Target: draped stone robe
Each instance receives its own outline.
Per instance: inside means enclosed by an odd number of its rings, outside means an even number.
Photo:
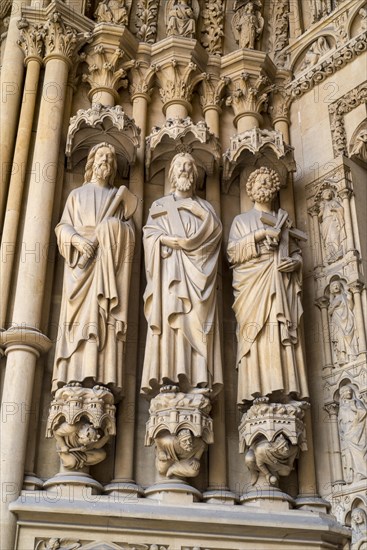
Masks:
[[[167,214],[154,218],[150,214],[143,232],[147,286],[144,296],[145,306],[145,315],[148,322],[148,328],[141,388],[143,392],[155,393],[162,384],[179,383],[182,391],[186,392],[195,387],[206,387],[220,390],[222,382],[222,371],[216,296],[217,280],[217,268],[222,228],[220,220],[209,203],[197,197],[175,201],[186,209],[180,209],[180,215],[186,236],[178,239],[180,247],[178,250],[168,248],[160,244],[161,236],[173,236],[172,222]],[[157,203],[164,209],[169,206],[172,196],[166,196],[153,203],[153,208]],[[191,212],[195,203],[201,207],[203,220]]]
[[[126,338],[128,303],[131,265],[135,242],[133,224],[123,218],[123,205],[119,207],[113,217],[104,218],[117,192],[116,188],[98,186],[92,183],[88,183],[70,193],[60,222],[55,229],[60,253],[65,259],[63,288],[58,337],[56,347],[53,377],[53,391],[68,382],[77,381],[86,385],[103,384],[110,387],[116,394],[120,393],[123,385],[124,342]],[[97,236],[98,246],[95,259],[89,260],[84,269],[77,266],[81,255],[71,243],[71,239],[75,232],[90,240]]]
[[[254,208],[248,212],[234,218],[229,237],[228,252],[229,261],[233,264],[233,284],[235,300],[233,306],[237,321],[237,332],[238,404],[252,400],[256,397],[270,395],[275,392],[300,398],[308,397],[308,393],[304,359],[302,351],[299,330],[302,309],[300,297],[301,293],[301,274],[300,269],[290,273],[281,273],[277,268],[279,260],[278,255],[279,249],[268,250],[263,242],[255,243],[255,231],[265,228],[260,218],[262,213]],[[291,238],[289,256],[300,259],[299,250]]]

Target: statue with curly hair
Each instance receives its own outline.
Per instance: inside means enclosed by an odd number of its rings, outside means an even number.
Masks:
[[[132,257],[135,243],[134,228],[130,220],[137,205],[136,197],[123,185],[118,190],[114,185],[117,166],[115,148],[107,143],[100,143],[91,149],[87,159],[84,184],[70,193],[67,199],[61,221],[55,228],[59,250],[65,261],[62,299],[53,375],[53,391],[70,382],[80,382],[86,385],[105,384],[117,395],[121,392],[123,377],[124,345],[126,336],[129,287]]]
[[[247,193],[254,203],[254,207],[249,211],[239,215],[233,221],[230,233],[227,253],[230,262],[233,266],[233,284],[235,299],[233,307],[237,321],[237,334],[238,404],[248,404],[258,397],[267,396],[282,400],[307,398],[308,394],[303,353],[299,329],[302,312],[301,299],[301,273],[302,261],[301,252],[297,243],[297,236],[302,237],[302,233],[293,228],[286,211],[280,208],[277,212],[272,210],[272,203],[281,186],[279,178],[275,171],[262,166],[251,174],[246,185]]]
[[[148,325],[145,355],[141,387],[142,392],[154,396],[163,385],[176,385],[185,393],[206,388],[219,391],[222,384],[222,374],[217,302],[217,271],[222,231],[222,225],[212,206],[196,195],[197,168],[193,157],[187,153],[178,153],[172,160],[169,175],[172,192],[152,203],[148,219],[143,231],[147,285],[144,296],[144,310]]]

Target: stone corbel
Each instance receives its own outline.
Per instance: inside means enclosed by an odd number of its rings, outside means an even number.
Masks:
[[[88,110],[80,109],[75,116],[70,119],[70,124],[68,132],[66,148],[66,155],[68,159],[68,167],[71,168],[76,165],[87,156],[89,149],[103,140],[115,146],[117,156],[118,169],[122,177],[127,177],[129,166],[134,163],[136,155],[136,151],[140,144],[140,130],[136,125],[134,121],[127,116],[119,105],[112,107],[106,107],[100,104],[95,104]]]
[[[168,119],[162,128],[154,127],[151,134],[146,139],[146,170],[148,179],[157,172],[156,166],[160,166],[163,159],[166,163],[172,159],[174,155],[180,152],[190,152],[195,159],[198,165],[208,174],[212,174],[215,166],[219,166],[221,155],[221,150],[219,141],[209,129],[204,120],[194,124],[189,116],[184,119],[178,118]]]
[[[285,143],[281,132],[274,130],[263,130],[255,127],[250,130],[232,136],[230,140],[230,146],[223,155],[223,172],[224,192],[228,192],[230,186],[232,182],[244,168],[250,172],[259,166],[266,166],[277,171],[280,176],[282,181],[287,181],[287,177],[288,173],[295,171],[296,168],[293,156],[293,148]]]
[[[71,383],[57,390],[51,403],[46,432],[46,438],[56,438],[57,451],[60,457],[60,473],[46,482],[45,489],[63,483],[78,484],[91,487],[95,490],[101,490],[99,484],[88,475],[90,465],[97,464],[105,459],[107,453],[104,448],[110,437],[116,434],[114,396],[106,387],[98,386],[91,388],[85,388],[79,383]]]
[[[255,400],[251,408],[244,413],[239,428],[239,447],[240,453],[245,453],[245,462],[251,474],[251,484],[253,489],[241,496],[241,502],[246,503],[253,500],[262,499],[272,499],[285,502],[287,508],[293,499],[278,489],[279,477],[288,476],[294,468],[294,461],[300,451],[307,451],[307,444],[304,417],[305,411],[310,405],[306,402],[291,401],[287,403],[270,403],[266,396]]]

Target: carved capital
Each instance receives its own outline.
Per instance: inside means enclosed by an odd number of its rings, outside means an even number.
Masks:
[[[309,215],[313,217],[313,218],[318,216],[319,212],[320,212],[320,208],[318,204],[313,204],[312,206],[308,208],[308,211]]]
[[[203,7],[202,14],[201,43],[206,50],[211,54],[215,54],[220,55],[222,52],[222,47],[224,32],[224,16],[225,8],[223,0],[205,0],[204,9]]]
[[[106,452],[103,448],[111,436],[115,434],[115,409],[113,395],[106,387],[96,386],[92,389],[82,387],[81,383],[71,383],[56,391],[54,399],[51,404],[47,425],[46,437],[56,439],[57,449],[63,468],[74,471],[86,471],[90,466],[105,460]]]
[[[235,115],[236,116],[249,112],[259,114],[267,108],[269,94],[274,88],[267,76],[262,74],[255,80],[252,79],[249,73],[243,71],[240,78],[233,83],[230,92],[227,97],[226,101],[226,105],[232,107]]]
[[[327,296],[323,296],[315,300],[315,304],[320,310],[325,309],[327,309],[329,306],[329,299]]]
[[[361,294],[361,293],[365,287],[364,283],[361,281],[358,280],[353,282],[349,285],[348,286],[349,290],[354,294]]]
[[[88,65],[88,73],[83,74],[83,81],[88,82],[91,87],[89,94],[93,96],[97,91],[106,90],[114,96],[117,101],[118,98],[117,90],[121,87],[126,88],[128,84],[126,78],[126,73],[124,69],[118,67],[123,56],[123,52],[119,47],[111,50],[105,48],[101,45],[97,45],[91,50],[86,53],[84,58]]]
[[[341,189],[338,193],[339,197],[343,200],[349,200],[353,195],[353,190],[349,188],[343,188],[345,189]]]
[[[155,43],[157,35],[158,15],[158,10],[159,0],[137,0],[135,26],[137,30],[136,35],[139,41],[151,44]]]
[[[335,419],[335,417],[337,417],[339,409],[339,404],[335,402],[333,402],[331,403],[325,404],[324,408],[327,412],[331,418]]]
[[[205,73],[202,83],[203,93],[200,97],[200,102],[204,112],[209,108],[215,108],[220,109],[221,105],[223,101],[223,92],[226,86],[228,86],[231,81],[229,77],[225,77],[219,78],[213,75]]]
[[[168,103],[179,101],[183,101],[189,104],[193,87],[192,74],[197,70],[197,65],[192,62],[182,65],[174,58],[169,65],[160,70],[160,85],[159,92],[162,101],[166,108]]]
[[[71,62],[72,58],[76,52],[90,37],[88,34],[83,34],[79,33],[69,25],[65,24],[60,13],[54,12],[43,27],[45,36],[44,40],[45,46],[45,62],[52,58],[57,57],[61,58],[66,61],[71,67]]]
[[[129,87],[129,91],[132,101],[133,101],[135,97],[142,96],[149,100],[151,95],[153,91],[153,82],[156,74],[159,69],[157,65],[152,64],[152,65],[145,64],[141,62],[135,62],[129,74],[130,74],[132,78],[131,83]]]
[[[25,62],[32,58],[35,59],[41,63],[43,57],[44,47],[44,40],[45,34],[43,29],[43,25],[39,24],[35,25],[29,23],[27,19],[22,18],[16,23],[20,32],[20,37],[17,42],[23,51],[25,56]]]

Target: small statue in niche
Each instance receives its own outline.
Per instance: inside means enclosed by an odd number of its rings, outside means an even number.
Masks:
[[[263,440],[254,443],[245,454],[245,462],[251,473],[251,484],[255,485],[258,480],[260,474],[263,474],[268,484],[275,486],[278,484],[279,476],[288,476],[293,468],[294,460],[298,452],[298,446],[291,444],[283,434],[279,434],[273,441]]]
[[[367,479],[367,408],[363,401],[356,397],[355,391],[351,383],[340,388],[340,400],[338,416],[338,422],[341,450],[341,454],[344,473],[344,478],[347,483]]]
[[[94,14],[95,20],[99,23],[103,22],[126,26],[128,25],[128,13],[127,9],[125,5],[125,0],[102,0],[98,5],[96,10]]]
[[[193,0],[192,6],[189,0],[168,0],[166,10],[166,16],[167,36],[178,36],[190,38],[195,38],[196,26],[196,21],[198,14],[198,4]]]
[[[217,268],[223,226],[210,203],[196,196],[197,169],[194,158],[189,153],[178,153],[172,160],[169,175],[172,193],[153,202],[143,233],[147,285],[144,296],[144,307],[148,328],[141,388],[144,393],[155,395],[163,385],[170,384],[179,386],[182,392],[190,393],[207,388],[219,392],[223,383],[216,294],[217,290]]]
[[[109,434],[102,435],[89,421],[80,420],[74,424],[64,422],[53,432],[57,445],[57,451],[60,457],[63,467],[69,470],[82,470],[89,466],[97,464],[105,459],[106,455],[106,451],[102,448],[110,438]]]
[[[240,48],[245,48],[254,49],[256,41],[260,39],[264,26],[264,19],[262,16],[260,11],[262,3],[257,0],[250,0],[245,3],[241,0],[236,2],[234,7],[235,13],[232,19],[232,26],[236,41],[239,45]]]
[[[59,324],[60,328],[56,346],[52,392],[70,382],[80,382],[89,387],[99,384],[109,387],[117,395],[122,392],[124,365],[124,350],[127,328],[127,317],[131,264],[135,241],[134,228],[130,220],[137,206],[137,200],[124,185],[118,189],[113,186],[117,168],[115,148],[107,143],[100,143],[92,148],[87,159],[84,184],[69,194],[61,220],[55,229],[59,250],[65,260],[63,290]]]
[[[293,227],[285,210],[273,211],[271,206],[281,185],[279,178],[275,171],[262,167],[253,172],[249,177],[246,185],[247,193],[254,203],[253,209],[237,216],[232,223],[227,250],[229,261],[233,266],[233,284],[235,299],[233,306],[237,321],[237,334],[238,402],[241,406],[261,396],[270,396],[286,398],[291,395],[294,399],[302,399],[308,396],[307,380],[299,328],[302,313],[301,296],[302,274],[302,257],[297,241],[306,239],[305,235]]]
[[[344,215],[344,208],[335,196],[335,191],[329,187],[322,191],[318,217],[321,225],[321,234],[323,241],[325,253],[325,259],[327,263],[331,263],[337,260],[343,256],[346,250],[346,235]]]
[[[320,37],[315,41],[314,41],[308,50],[301,65],[299,70],[302,71],[309,69],[316,65],[322,57],[328,53],[331,49],[327,41],[324,37]]]
[[[366,546],[361,547],[361,542],[367,542],[367,517],[366,512],[362,507],[358,507],[352,510],[351,516],[352,538],[352,543],[351,550],[363,550]]]
[[[200,459],[207,446],[200,437],[194,437],[189,429],[182,429],[175,435],[172,434],[158,435],[155,440],[156,448],[156,466],[159,473],[169,478],[176,477],[180,478],[195,477],[199,474],[200,466]]]
[[[367,128],[365,128],[358,134],[355,140],[355,142],[351,152],[351,158],[356,157],[363,161],[367,164]]]
[[[349,290],[345,289],[341,281],[337,279],[330,282],[330,303],[329,308],[331,335],[331,339],[333,343],[336,361],[341,365],[356,358],[359,352],[358,347],[358,341],[355,321],[355,317],[353,311],[354,306],[352,296]]]

